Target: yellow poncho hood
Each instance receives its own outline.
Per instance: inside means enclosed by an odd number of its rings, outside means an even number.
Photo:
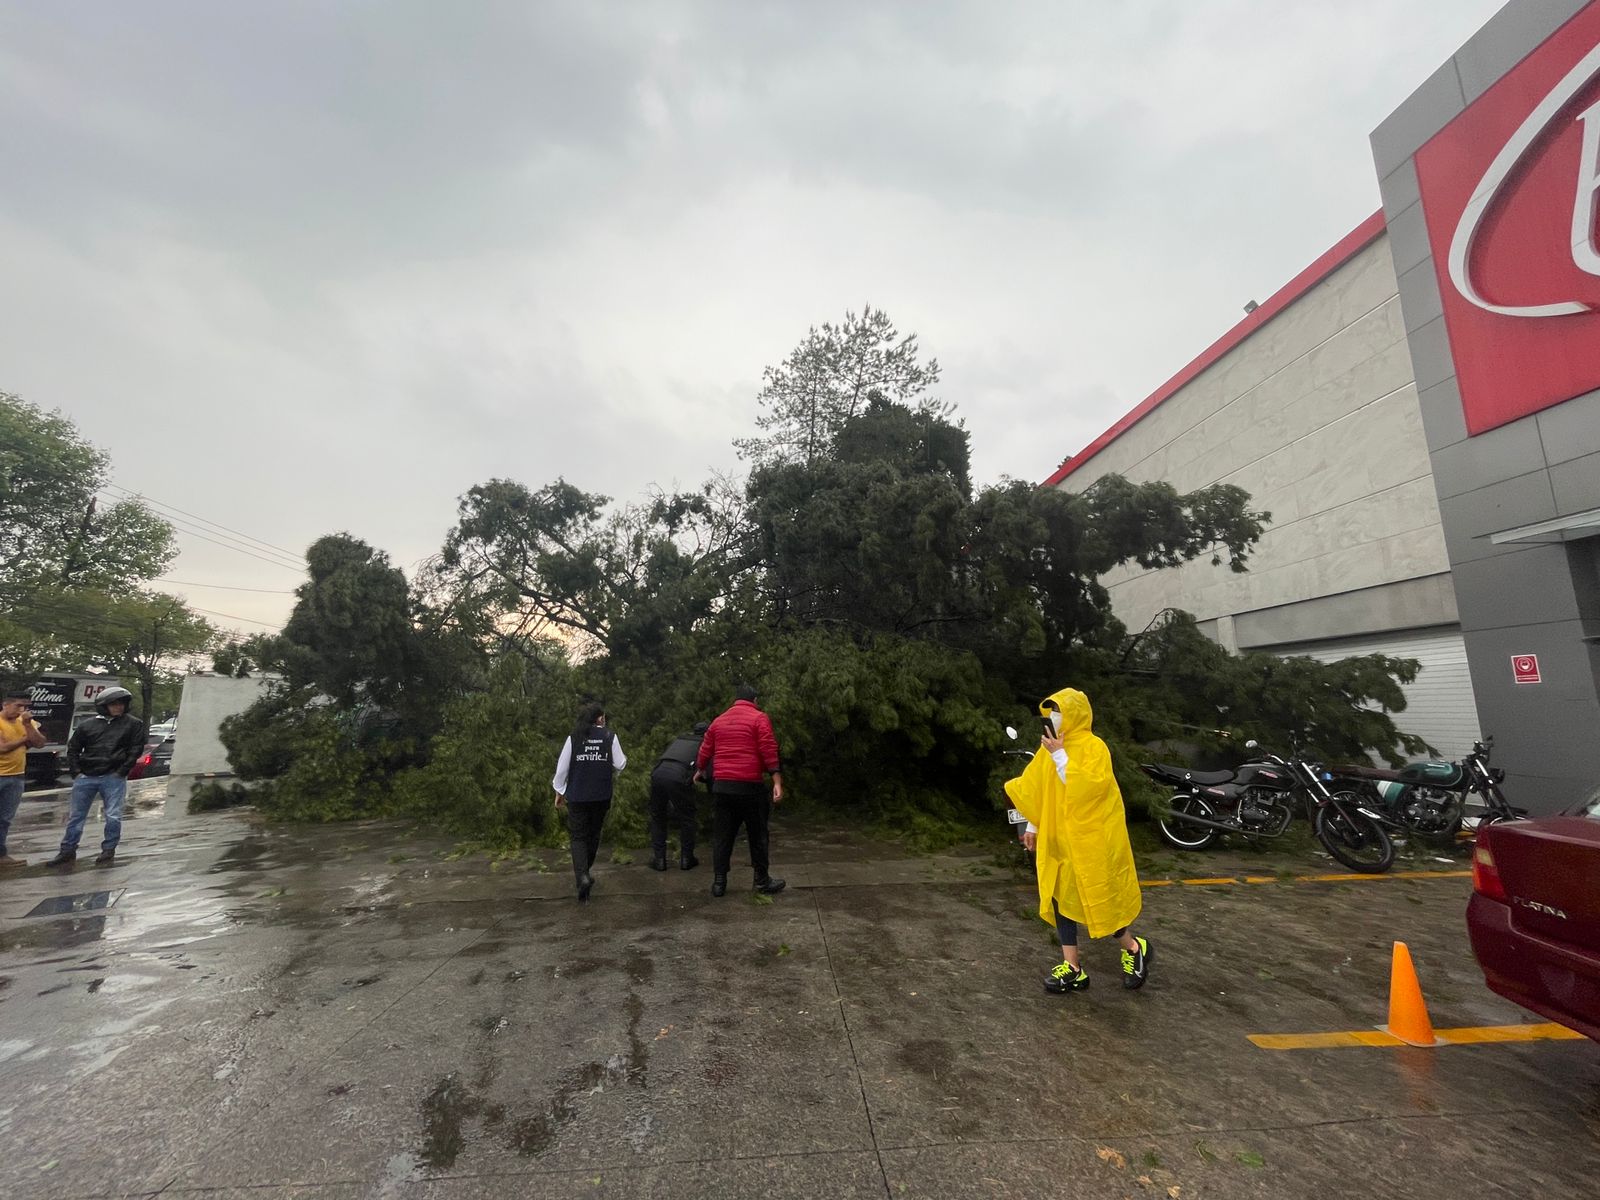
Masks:
[[[1068,687],[1049,697],[1062,714],[1060,733],[1067,755],[1066,782],[1062,783],[1050,754],[1041,747],[1020,776],[1005,783],[1010,802],[1037,828],[1036,858],[1041,920],[1054,924],[1053,900],[1063,916],[1085,925],[1091,937],[1103,937],[1131,924],[1141,910],[1142,899],[1128,835],[1123,804],[1106,744],[1092,732],[1092,710],[1086,695]],[[1041,704],[1041,714],[1049,715],[1048,704]]]

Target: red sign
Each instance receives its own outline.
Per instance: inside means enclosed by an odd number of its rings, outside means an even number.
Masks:
[[[1469,433],[1475,435],[1600,388],[1600,0],[1595,0],[1564,25],[1419,150],[1415,159],[1425,216]]]
[[[1541,684],[1541,678],[1537,655],[1513,655],[1511,658],[1514,680],[1516,684]]]

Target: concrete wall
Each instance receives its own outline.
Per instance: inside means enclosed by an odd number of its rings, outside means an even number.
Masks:
[[[1517,0],[1503,10],[1372,134],[1372,147],[1388,222],[1425,435],[1482,727],[1496,737],[1495,759],[1511,773],[1507,788],[1514,801],[1541,812],[1567,805],[1600,780],[1600,652],[1589,638],[1600,636],[1600,593],[1595,542],[1494,545],[1491,533],[1600,507],[1600,391],[1474,437],[1467,435],[1429,242],[1423,220],[1414,160],[1415,151],[1586,4],[1584,0]],[[1519,686],[1512,681],[1510,657],[1537,653],[1545,682]]]
[[[195,674],[185,678],[179,713],[176,745],[171,766],[172,775],[226,773],[232,771],[218,735],[222,720],[249,707],[275,679],[270,676],[237,678],[208,674]]]
[[[1243,576],[1204,560],[1161,571],[1122,567],[1105,576],[1118,617],[1135,630],[1166,606],[1184,608],[1203,622],[1236,617],[1237,642],[1221,631],[1224,645],[1261,646],[1381,630],[1453,624],[1456,616],[1447,577],[1448,564],[1388,239],[1384,234],[1357,254],[1060,483],[1078,492],[1106,473],[1120,473],[1135,481],[1166,480],[1183,492],[1221,482],[1244,487],[1273,520]]]

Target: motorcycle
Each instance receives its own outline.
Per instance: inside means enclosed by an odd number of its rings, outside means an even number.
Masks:
[[[1472,753],[1459,762],[1428,760],[1410,763],[1398,770],[1351,764],[1335,768],[1336,779],[1369,791],[1382,820],[1392,827],[1423,838],[1453,839],[1466,821],[1467,797],[1475,797],[1484,811],[1475,819],[1476,827],[1526,817],[1526,811],[1510,805],[1500,788],[1506,772],[1489,765],[1492,740],[1474,742]]]
[[[1262,751],[1253,739],[1245,747],[1256,754],[1236,771],[1200,771],[1168,764],[1140,764],[1140,769],[1155,782],[1174,789],[1165,814],[1157,818],[1158,833],[1164,842],[1176,849],[1196,851],[1210,847],[1221,833],[1234,833],[1252,841],[1279,837],[1289,829],[1298,801],[1312,821],[1314,835],[1337,861],[1354,871],[1376,874],[1390,869],[1395,849],[1380,817],[1353,791],[1328,787],[1334,777],[1319,766],[1298,757],[1287,759]]]

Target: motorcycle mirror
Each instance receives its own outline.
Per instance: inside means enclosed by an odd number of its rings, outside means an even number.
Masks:
[[[1013,727],[1008,724],[1005,728],[1005,733],[1010,740],[1016,740],[1018,736],[1018,731]]]
[[[1246,741],[1245,745],[1246,749],[1251,749],[1251,750],[1259,748],[1259,744],[1254,738]]]

